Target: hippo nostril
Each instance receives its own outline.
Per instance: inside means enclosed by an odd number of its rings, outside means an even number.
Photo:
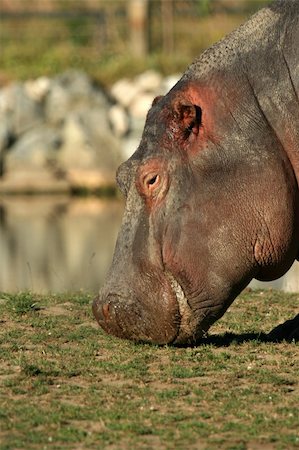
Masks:
[[[106,320],[109,318],[109,313],[110,307],[109,303],[105,303],[102,307],[102,311],[103,315]]]
[[[101,296],[97,296],[99,297],[96,297],[93,303],[93,307],[92,307],[94,315],[99,323],[104,322],[110,318],[111,318],[111,307],[110,302],[105,299],[107,301],[103,302]]]

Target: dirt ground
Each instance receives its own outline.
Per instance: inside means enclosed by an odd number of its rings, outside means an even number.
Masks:
[[[296,315],[299,295],[290,295],[272,291],[245,291],[235,302],[225,315],[211,330],[210,334],[195,346],[183,348],[140,344],[119,340],[103,333],[93,319],[90,308],[92,297],[88,294],[41,296],[25,293],[16,295],[0,294],[0,352],[1,356],[0,379],[0,450],[33,449],[182,449],[270,450],[299,448],[299,420],[298,411],[299,389],[299,352],[297,339],[271,338],[267,335],[275,326]]]

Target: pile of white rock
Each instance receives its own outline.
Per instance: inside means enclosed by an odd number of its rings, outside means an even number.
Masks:
[[[130,156],[138,146],[147,112],[155,96],[165,94],[178,80],[179,76],[164,78],[156,71],[148,71],[132,79],[121,79],[112,86],[109,93],[96,84],[83,72],[70,70],[52,79],[44,77],[22,83],[13,83],[0,89],[0,192],[70,192],[81,188],[95,190],[105,187],[114,186],[115,171],[119,164]]]
[[[147,113],[153,101],[156,96],[166,94],[174,85],[179,79],[181,75],[174,75],[164,78],[157,71],[149,70],[131,79],[127,78],[121,79],[112,86],[111,92],[112,96],[117,102],[110,110],[110,116],[111,120],[114,125],[116,134],[121,133],[126,136],[123,143],[122,149],[125,157],[129,157],[138,145],[141,135]],[[127,113],[125,121],[119,118],[124,117],[124,112]]]

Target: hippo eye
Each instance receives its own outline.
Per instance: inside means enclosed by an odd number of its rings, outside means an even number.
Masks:
[[[166,160],[155,158],[157,159],[151,159],[142,164],[138,169],[135,184],[138,191],[141,196],[145,199],[148,206],[158,205],[164,198],[168,190],[169,186],[168,168],[168,164]]]
[[[149,174],[145,176],[143,180],[143,187],[145,194],[150,194],[159,186],[161,179],[160,175],[158,174]]]
[[[156,183],[158,176],[159,175],[155,175],[155,176],[149,179],[148,181],[148,185],[154,185]]]

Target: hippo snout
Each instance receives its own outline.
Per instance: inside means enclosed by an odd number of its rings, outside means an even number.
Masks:
[[[109,292],[104,288],[94,300],[93,305],[93,313],[100,326],[108,333],[120,338],[129,339],[144,342],[149,342],[157,344],[166,344],[174,342],[179,331],[180,323],[180,313],[177,301],[171,290],[160,292],[147,292],[147,297],[143,293],[138,296],[129,297],[123,296]],[[159,301],[162,297],[164,302]]]
[[[109,321],[114,320],[115,320],[115,308],[113,305],[117,305],[120,301],[120,299],[116,296],[108,295],[107,297],[103,297],[99,296],[94,300],[93,306],[93,310],[96,317],[98,321],[103,321],[108,323]]]
[[[122,302],[121,298],[115,295],[110,294],[106,296],[106,295],[101,294],[97,297],[96,297],[93,303],[93,312],[96,319],[101,327],[108,333],[114,334],[119,337],[125,337],[125,331],[118,325],[117,310]]]

